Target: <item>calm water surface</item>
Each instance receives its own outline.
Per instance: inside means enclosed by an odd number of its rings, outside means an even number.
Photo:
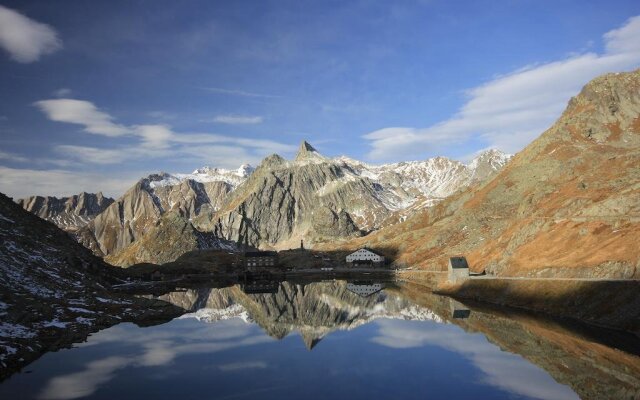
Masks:
[[[600,345],[586,357],[571,351],[593,342],[557,326],[549,328],[522,318],[518,321],[508,317],[471,309],[453,300],[387,284],[333,282],[308,284],[278,283],[255,286],[189,290],[172,293],[161,297],[188,310],[184,316],[162,325],[142,328],[132,324],[121,324],[94,334],[86,342],[69,349],[47,354],[0,385],[0,398],[5,399],[236,399],[327,399],[441,399],[579,399],[574,389],[591,376],[587,366],[620,353],[620,360],[610,361],[631,375],[638,366],[636,356]],[[598,396],[599,392],[632,395],[638,380],[624,381],[615,370],[611,375],[597,377],[604,386],[579,394],[584,397]],[[584,379],[574,379],[578,368],[583,369]]]

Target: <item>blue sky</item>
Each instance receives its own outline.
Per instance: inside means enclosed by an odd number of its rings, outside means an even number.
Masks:
[[[451,1],[437,0],[384,2],[364,1],[105,1],[0,1],[0,191],[16,197],[34,194],[60,195],[99,190],[116,197],[143,175],[156,171],[187,172],[204,165],[234,168],[245,162],[255,164],[272,152],[291,158],[300,140],[307,139],[327,156],[345,155],[373,163],[420,159],[442,155],[466,161],[483,149],[495,147],[511,153],[521,150],[557,118],[570,98],[590,79],[602,73],[630,70],[640,66],[640,7],[638,1]]]

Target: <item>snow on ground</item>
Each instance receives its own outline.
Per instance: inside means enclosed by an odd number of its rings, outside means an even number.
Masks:
[[[5,322],[0,322],[0,338],[31,338],[35,336],[35,333],[24,326],[19,324],[13,324]]]
[[[208,323],[223,320],[238,318],[248,323],[251,319],[244,307],[238,304],[234,304],[224,309],[204,308],[200,309],[195,312],[182,315],[177,319],[183,319],[194,318],[200,321]]]
[[[48,322],[47,320],[40,325],[44,328],[50,327],[61,328],[66,328],[68,324],[68,322],[61,322],[56,318]]]

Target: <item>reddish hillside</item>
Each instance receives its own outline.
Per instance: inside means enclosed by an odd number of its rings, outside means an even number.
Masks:
[[[402,223],[349,243],[349,248],[365,244],[373,247],[390,248],[397,252],[397,263],[427,268],[444,269],[449,256],[460,254],[467,256],[472,268],[502,275],[611,277],[640,277],[640,145],[640,69],[630,73],[610,74],[594,79],[571,101],[561,117],[555,124],[510,161],[495,177],[480,185],[458,193],[437,206]]]

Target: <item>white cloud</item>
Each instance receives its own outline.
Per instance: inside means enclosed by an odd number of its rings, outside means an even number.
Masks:
[[[248,361],[246,362],[238,362],[220,365],[218,367],[221,371],[225,371],[225,372],[241,370],[252,369],[264,369],[268,367],[267,363],[263,361]]]
[[[86,132],[110,137],[127,136],[140,139],[138,144],[106,149],[72,145],[60,145],[55,147],[56,151],[81,162],[96,164],[114,164],[137,158],[176,157],[183,155],[190,155],[192,159],[199,160],[216,166],[236,168],[239,164],[247,162],[254,163],[270,153],[292,153],[296,150],[295,146],[283,144],[272,140],[245,138],[206,133],[176,133],[169,125],[153,124],[128,126],[115,123],[112,116],[100,110],[92,103],[88,101],[69,99],[50,99],[33,103],[53,121],[82,125]]]
[[[207,87],[202,89],[215,93],[225,94],[244,97],[268,98],[277,98],[281,97],[281,96],[251,92],[243,91],[244,90],[227,89],[215,87]]]
[[[35,21],[13,10],[0,5],[0,46],[9,53],[12,59],[21,63],[30,63],[36,61],[43,55],[52,53],[62,48],[62,42],[58,37],[57,32],[48,25]]]
[[[128,152],[121,149],[101,149],[92,147],[69,145],[60,145],[55,147],[55,151],[66,157],[79,161],[87,163],[102,164],[116,164],[124,161],[132,155]]]
[[[83,191],[92,192],[102,191],[107,196],[116,197],[120,196],[142,176],[148,173],[147,171],[134,171],[116,179],[111,177],[107,174],[103,174],[79,171],[71,171],[55,169],[42,170],[32,169],[19,169],[0,166],[0,192],[14,198],[22,198],[34,195],[69,196]]]
[[[111,380],[114,376],[116,371],[129,365],[131,362],[130,358],[114,356],[90,362],[84,371],[56,377],[49,381],[41,393],[38,398],[44,400],[55,400],[74,399],[88,396],[94,393],[99,386]]]
[[[5,152],[1,150],[0,151],[0,160],[12,161],[17,162],[27,162],[28,160],[27,158],[11,153]]]
[[[79,346],[81,347],[92,346],[103,343],[126,344],[126,356],[112,356],[87,363],[84,370],[55,377],[49,380],[38,396],[39,399],[48,400],[74,399],[91,395],[101,386],[113,379],[116,375],[117,371],[125,367],[135,367],[164,366],[173,362],[176,358],[190,354],[215,353],[235,348],[253,346],[274,340],[260,331],[255,325],[249,325],[240,320],[229,320],[216,323],[216,329],[211,329],[211,326],[191,324],[184,326],[175,326],[171,329],[151,329],[143,330],[124,325],[115,326],[92,336],[90,341]],[[220,370],[230,372],[250,368],[264,368],[268,365],[260,360],[219,365]]]
[[[259,124],[263,122],[263,117],[259,116],[252,116],[230,115],[219,115],[212,119],[212,122],[227,124]]]
[[[89,133],[113,137],[125,135],[131,133],[130,129],[122,125],[117,124],[113,122],[113,117],[97,109],[95,105],[87,101],[71,99],[53,99],[39,101],[34,104],[44,112],[50,120],[60,122],[83,125],[85,131]]]
[[[68,88],[61,88],[54,91],[53,94],[56,97],[67,97],[71,95],[72,94],[72,90]]]
[[[558,61],[523,68],[507,75],[498,77],[467,92],[468,100],[454,116],[449,119],[426,128],[402,127],[391,127],[378,130],[365,135],[372,147],[368,157],[378,160],[418,157],[441,150],[453,145],[458,146],[465,144],[473,137],[479,138],[483,146],[496,147],[511,153],[519,151],[552,124],[561,113],[570,97],[576,94],[584,84],[600,74],[630,69],[640,66],[640,16],[629,19],[621,28],[610,31],[604,35],[605,50],[603,54],[586,53]]]
[[[141,125],[133,127],[135,134],[143,138],[143,147],[154,149],[163,149],[169,147],[169,141],[173,139],[174,134],[168,126],[162,125]]]
[[[459,354],[470,360],[483,374],[482,381],[488,384],[518,395],[538,399],[577,399],[578,397],[569,387],[559,384],[545,371],[524,359],[518,355],[504,352],[496,346],[488,342],[483,335],[465,333],[461,328],[451,325],[434,325],[430,327],[423,324],[412,324],[405,321],[383,320],[375,322],[380,327],[378,334],[372,341],[384,346],[394,348],[410,348],[434,345]]]

